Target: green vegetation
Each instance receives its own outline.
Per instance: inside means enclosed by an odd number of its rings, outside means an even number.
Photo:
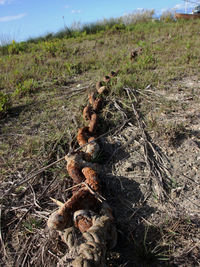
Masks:
[[[36,228],[41,228],[41,227],[43,224],[41,219],[30,218],[25,221],[24,222],[22,226],[23,226],[24,230],[27,234],[33,233],[38,229]]]
[[[39,83],[35,82],[32,78],[24,81],[22,82],[24,83],[18,83],[17,87],[14,92],[13,95],[14,96],[22,96],[27,94],[31,94],[36,88],[37,90],[38,84]]]
[[[6,112],[9,108],[11,104],[10,101],[10,96],[7,94],[0,92],[0,118],[3,114],[7,113]]]
[[[176,81],[192,76],[198,76],[200,55],[199,44],[199,32],[200,20],[188,21],[175,21],[170,13],[165,14],[160,21],[152,18],[153,10],[145,13],[128,15],[122,18],[108,20],[81,26],[75,25],[57,33],[19,43],[13,42],[8,45],[0,47],[0,108],[1,146],[0,151],[1,163],[1,183],[6,186],[25,177],[28,173],[47,165],[61,158],[71,149],[77,148],[76,137],[77,129],[83,125],[82,110],[88,100],[88,93],[95,90],[95,84],[112,71],[120,70],[118,74],[109,84],[109,92],[104,98],[105,104],[99,117],[99,132],[104,133],[108,130],[120,125],[128,118],[133,125],[136,120],[125,89],[130,87],[136,97],[134,101],[149,133],[161,139],[172,147],[180,146],[180,139],[188,137],[187,126],[181,120],[177,122],[173,120],[173,116],[180,111],[184,112],[187,108],[188,102],[177,102],[176,93],[180,90],[188,90],[195,104],[197,100],[194,92],[189,88],[180,88]],[[18,201],[14,207],[20,206],[18,217],[9,223],[9,227],[13,227],[16,220],[21,217],[24,211],[31,211],[33,200],[37,196],[39,211],[47,207],[52,210],[45,190],[49,191],[59,199],[64,195],[63,202],[68,196],[63,186],[71,186],[65,167],[65,162],[60,162],[33,179],[31,187],[17,187],[18,191],[11,195],[8,203]],[[137,256],[142,259],[144,254],[149,265],[152,259],[159,263],[170,259],[171,243],[171,235],[167,241],[167,247],[170,251],[165,254],[162,246],[153,240],[153,247],[148,238],[151,233],[151,229],[146,229],[143,245],[133,246],[136,252],[142,251],[142,255]],[[21,224],[20,239],[24,232],[29,234],[37,232],[38,228],[43,227],[42,220],[31,217]],[[101,152],[94,162],[102,162],[110,157]],[[172,120],[168,124],[159,119],[171,116]],[[130,59],[132,50],[141,50],[134,58]],[[46,218],[46,213],[38,212],[40,218]],[[161,230],[156,229],[155,234],[161,234]],[[26,205],[21,201],[26,196]],[[17,208],[10,211],[18,213]],[[9,235],[7,242],[12,240]],[[175,96],[170,98],[170,93]],[[59,185],[54,183],[59,180]]]

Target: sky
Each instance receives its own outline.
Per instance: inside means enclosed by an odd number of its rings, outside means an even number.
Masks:
[[[55,0],[0,0],[0,42],[9,42],[13,40],[18,41],[22,41],[32,37],[36,37],[44,35],[51,32],[56,32],[64,28],[64,26],[70,26],[75,22],[85,23],[92,22],[106,18],[117,17],[130,13],[138,9],[155,9],[156,13],[159,14],[166,10],[171,9],[184,10],[184,1],[180,0],[168,0],[164,1],[156,0],[142,0],[138,1],[130,0]],[[194,0],[193,0],[193,2],[199,2]]]

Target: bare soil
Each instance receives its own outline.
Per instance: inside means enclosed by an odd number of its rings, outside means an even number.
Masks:
[[[171,182],[169,197],[161,202],[158,200],[151,182],[151,174],[144,156],[144,140],[141,132],[137,124],[133,125],[131,123],[120,133],[107,139],[108,143],[114,146],[113,152],[114,154],[110,168],[106,168],[105,173],[109,173],[106,184],[109,189],[108,196],[113,204],[117,223],[119,226],[119,240],[118,249],[124,251],[116,255],[115,263],[111,266],[200,266],[200,191],[200,117],[199,113],[200,105],[200,98],[199,94],[200,86],[200,81],[195,77],[191,78],[186,78],[180,81],[173,82],[173,85],[169,85],[170,90],[160,91],[156,89],[156,96],[161,96],[168,100],[176,101],[176,105],[181,107],[183,104],[186,106],[185,110],[181,109],[167,113],[161,113],[158,118],[157,125],[158,128],[174,123],[174,125],[182,123],[184,130],[178,131],[170,128],[169,132],[160,134],[154,131],[150,132],[151,141],[155,146],[157,150],[162,152],[163,162],[171,175]],[[152,96],[155,92],[149,90],[149,96]],[[151,113],[157,115],[155,110]],[[126,247],[124,240],[128,241]],[[119,265],[121,259],[123,263]],[[116,192],[113,188],[117,188]]]
[[[132,113],[132,120],[126,124],[120,132],[106,137],[102,137],[100,141],[102,149],[106,155],[100,176],[103,182],[103,191],[114,212],[118,233],[118,243],[115,249],[107,254],[107,260],[108,266],[188,266],[200,266],[200,260],[200,131],[200,98],[199,94],[200,82],[197,77],[191,77],[168,84],[164,90],[148,89],[145,93],[148,99],[160,98],[175,101],[176,109],[171,108],[170,112],[159,112],[155,109],[151,112],[151,116],[155,116],[157,120],[157,126],[148,131],[150,140],[157,152],[161,155],[164,168],[168,170],[171,181],[167,195],[162,202],[157,197],[151,172],[144,152],[145,142],[140,128]],[[40,180],[35,179],[32,183],[19,188],[4,198],[2,202],[2,220],[1,231],[4,242],[0,262],[0,266],[56,266],[59,257],[66,253],[67,249],[57,236],[51,236],[46,229],[46,222],[49,215],[55,207],[49,200],[49,196],[65,201],[71,194],[65,191],[71,184],[69,178],[57,181],[55,175],[49,170],[40,175]],[[1,191],[4,195],[10,185],[6,182],[1,184]],[[60,162],[57,166],[58,170],[64,169],[64,163]],[[63,155],[61,151],[60,154],[54,155],[54,160]],[[21,179],[20,171],[15,179]],[[170,124],[183,126],[175,128]],[[165,131],[161,130],[165,126]]]

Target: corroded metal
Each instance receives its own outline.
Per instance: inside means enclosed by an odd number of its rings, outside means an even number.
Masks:
[[[104,84],[108,84],[112,78],[117,75],[117,72],[112,71],[110,75],[104,76],[103,81],[97,82],[96,87],[97,93],[94,92],[89,95],[89,103],[83,110],[83,117],[86,122],[88,122],[88,125],[78,129],[77,140],[80,147],[79,152],[69,154],[65,156],[67,163],[66,167],[69,175],[72,179],[75,186],[75,190],[72,190],[72,196],[67,202],[63,203],[57,201],[60,207],[54,212],[50,216],[47,224],[49,228],[58,231],[61,238],[68,246],[71,249],[75,250],[77,254],[71,266],[75,267],[88,266],[105,266],[105,257],[106,247],[112,243],[116,244],[116,230],[114,224],[114,218],[112,214],[112,210],[101,195],[101,185],[99,176],[96,170],[96,165],[92,162],[98,155],[100,148],[98,143],[95,139],[98,122],[98,117],[97,113],[99,113],[103,102],[102,94],[109,88]],[[73,239],[75,227],[79,230],[83,237],[83,241],[78,247]],[[64,262],[67,262],[67,254],[59,261],[58,266],[63,266]]]

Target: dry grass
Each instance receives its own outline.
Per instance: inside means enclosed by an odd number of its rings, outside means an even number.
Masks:
[[[147,127],[148,134],[157,133],[157,138],[163,138],[165,143],[175,148],[182,135],[186,138],[190,135],[185,124],[170,123],[162,127],[161,117],[183,112],[187,109],[188,102],[183,102],[167,99],[166,95],[175,90],[171,85],[185,77],[198,75],[200,53],[198,48],[199,38],[199,21],[177,22],[173,21],[165,22],[143,20],[132,24],[133,17],[126,16],[125,26],[115,24],[94,34],[82,33],[75,38],[54,38],[21,44],[13,43],[6,47],[0,49],[1,56],[0,89],[4,94],[9,94],[12,104],[1,119],[0,132],[1,196],[1,229],[3,244],[1,261],[2,266],[48,266],[56,266],[57,258],[63,255],[66,249],[59,239],[51,240],[45,230],[46,220],[54,207],[49,198],[50,196],[64,202],[71,194],[65,190],[72,185],[62,161],[24,183],[19,184],[33,172],[63,157],[69,150],[77,148],[76,137],[77,130],[83,123],[81,112],[87,100],[87,94],[94,89],[96,82],[111,71],[119,69],[119,74],[110,85],[110,92],[105,98],[105,105],[102,111],[100,121],[100,133],[104,133],[110,129],[123,125],[125,118],[133,125],[137,125],[131,105],[132,100],[128,99],[125,88],[129,87],[133,90],[137,100],[136,107]],[[135,215],[135,220],[142,223],[134,223],[134,232],[128,232],[133,226],[130,222],[126,229],[120,221],[118,227],[120,234],[118,247],[109,256],[108,266],[156,266],[160,266],[165,262],[179,266],[185,261],[189,267],[199,263],[198,246],[187,240],[192,236],[198,235],[198,220],[192,217],[190,221],[183,219],[172,218],[155,226],[142,220],[140,212]],[[111,193],[111,204],[123,191],[119,184],[117,188],[105,187],[106,194]],[[109,153],[101,156],[98,160],[105,163],[109,158],[116,155],[109,146]],[[141,47],[143,52],[130,62],[130,54],[132,50]],[[143,212],[148,213],[148,207],[143,203]],[[105,146],[104,139],[101,147]],[[164,91],[163,96],[159,91]],[[198,100],[194,98],[194,104]],[[129,234],[129,238],[124,237]]]

